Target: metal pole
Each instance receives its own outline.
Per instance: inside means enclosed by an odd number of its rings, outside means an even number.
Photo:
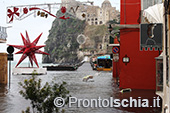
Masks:
[[[116,64],[116,82],[118,86],[118,79],[117,68],[117,61]]]
[[[126,0],[124,0],[124,5],[123,3],[124,7],[124,24],[126,24]]]
[[[10,86],[11,76],[11,61],[9,61],[9,88],[10,90]]]

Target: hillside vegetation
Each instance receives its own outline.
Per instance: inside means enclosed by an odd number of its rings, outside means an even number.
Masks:
[[[98,44],[98,43],[102,43],[103,36],[104,37],[107,33],[107,27],[104,25],[96,26],[92,25],[92,26],[86,24],[86,22],[75,18],[72,18],[64,20],[60,19],[56,19],[53,21],[51,29],[50,28],[48,38],[45,43],[46,44],[45,48],[45,52],[49,53],[51,55],[44,55],[43,58],[43,63],[78,63],[83,60],[82,51],[86,49],[87,52],[88,48],[90,51],[96,51]],[[84,34],[87,38],[86,43],[82,45],[81,51],[80,50],[80,46],[78,42],[77,43],[77,38],[79,34]]]

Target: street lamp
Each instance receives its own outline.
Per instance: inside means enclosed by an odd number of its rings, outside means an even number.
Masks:
[[[123,64],[124,62],[126,66],[127,64],[128,63],[130,62],[130,59],[126,54],[123,58]]]

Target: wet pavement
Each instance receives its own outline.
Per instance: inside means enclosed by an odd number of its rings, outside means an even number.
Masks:
[[[70,92],[70,95],[79,99],[98,99],[99,97],[103,99],[109,99],[111,96],[115,99],[121,99],[131,97],[137,97],[139,96],[152,99],[153,96],[155,96],[154,91],[142,90],[144,91],[139,90],[135,90],[130,93],[126,93],[122,94],[119,93],[119,89],[112,79],[112,73],[110,72],[98,72],[91,69],[91,67],[89,63],[84,63],[78,70],[74,71],[49,71],[48,70],[47,75],[43,75],[37,76],[37,78],[41,78],[44,83],[46,82],[50,82],[54,80],[58,83],[62,83],[62,81],[68,82],[67,83],[67,87]],[[19,93],[21,89],[17,82],[21,82],[31,77],[30,75],[12,75],[11,85],[11,89],[7,91],[7,86],[0,86],[0,113],[21,113],[21,111],[26,109],[26,107],[30,106],[30,102],[24,99]],[[99,108],[92,108],[90,107],[86,108],[82,107],[78,108],[75,106],[68,108],[67,106],[63,109],[65,109],[66,113],[128,113],[132,112],[137,113],[160,113],[159,109],[155,108],[149,108],[151,109],[143,108],[117,108],[111,107],[103,108],[105,107]],[[95,81],[93,82],[84,82],[82,81],[84,76],[86,76],[87,75],[92,75],[94,76],[93,80]]]

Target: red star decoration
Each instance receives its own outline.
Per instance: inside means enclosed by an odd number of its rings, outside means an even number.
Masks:
[[[24,45],[9,45],[12,46],[15,48],[19,49],[21,50],[14,54],[23,54],[16,66],[17,67],[28,55],[29,59],[29,60],[33,68],[33,60],[37,66],[38,68],[39,66],[37,62],[37,60],[35,54],[35,53],[42,54],[44,54],[49,55],[49,54],[44,52],[40,50],[38,50],[46,45],[36,46],[36,45],[38,42],[42,34],[42,32],[31,44],[28,34],[26,30],[26,39],[22,34],[21,32],[21,35],[23,42]]]

